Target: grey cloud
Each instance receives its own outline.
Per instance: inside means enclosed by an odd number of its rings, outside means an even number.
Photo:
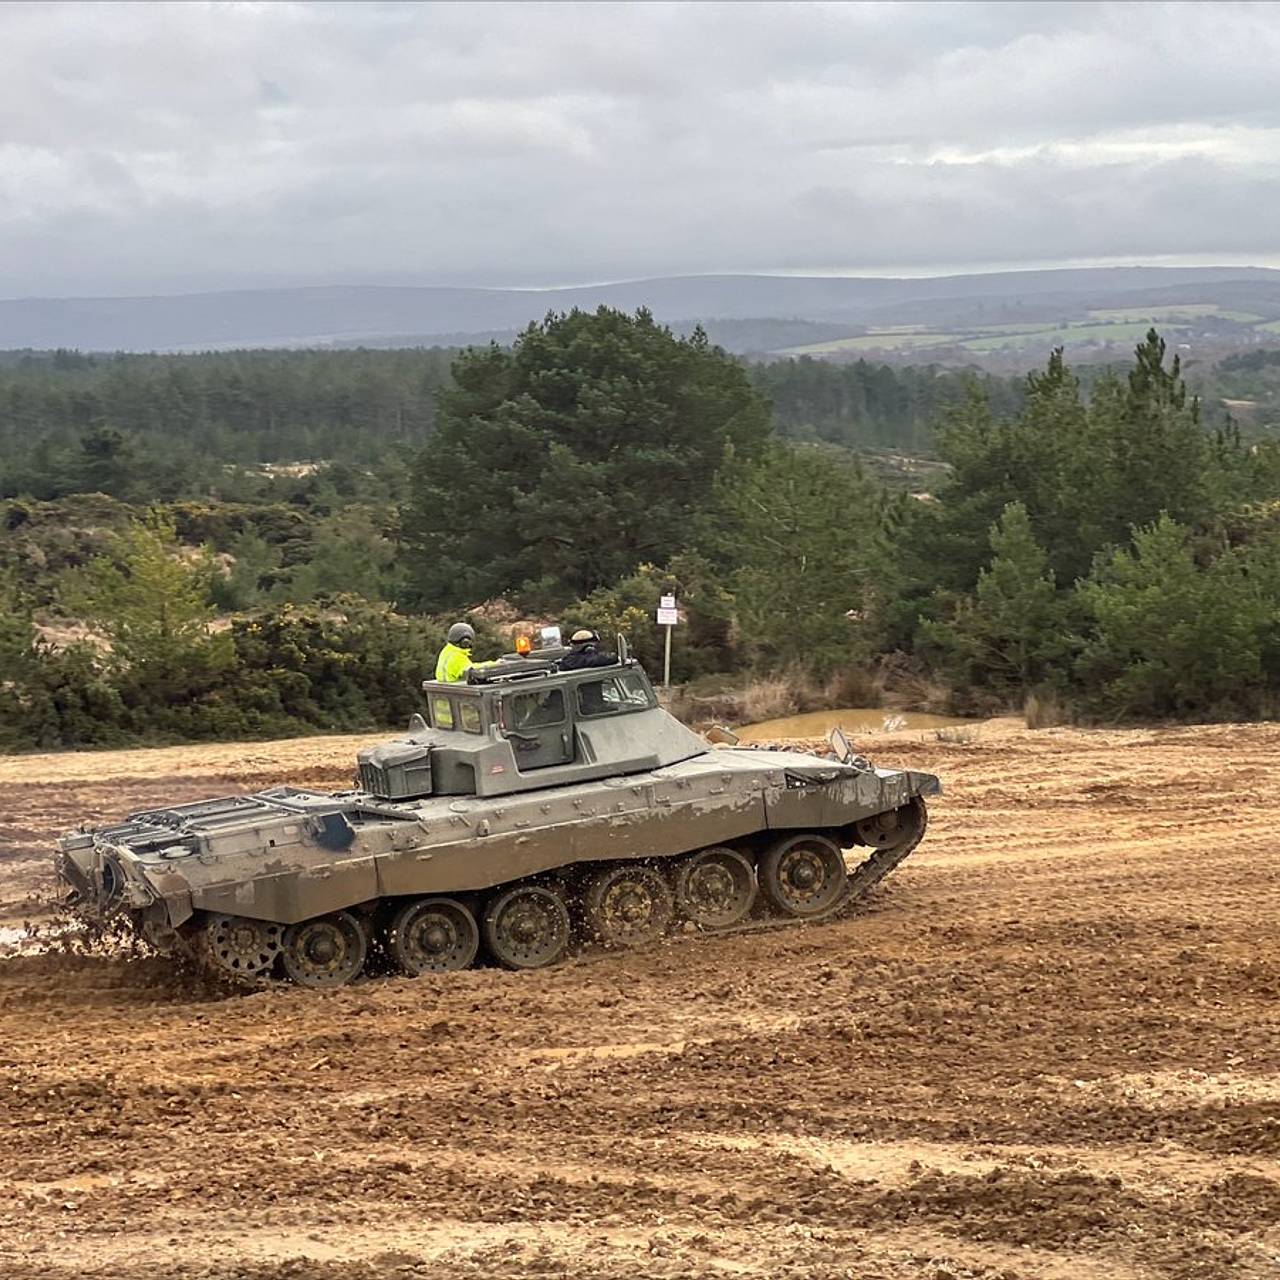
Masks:
[[[1280,7],[1273,4],[1151,5],[1036,4],[630,5],[106,4],[0,5],[0,295],[146,291],[288,281],[375,279],[503,284],[732,270],[887,269],[1089,257],[1279,253],[1272,214],[1280,185],[1280,107],[1272,70],[1280,60]]]

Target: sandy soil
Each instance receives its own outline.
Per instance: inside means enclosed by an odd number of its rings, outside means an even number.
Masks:
[[[283,989],[231,997],[180,985],[157,961],[27,955],[0,961],[0,1277],[388,1280],[392,1277],[855,1277],[859,1280],[1119,1280],[1280,1276],[1280,776],[1280,728],[1262,726],[1125,732],[1021,731],[997,723],[966,744],[913,732],[859,743],[882,761],[936,769],[948,784],[924,845],[856,916],[825,925],[735,938],[679,940],[646,954],[589,956],[531,976],[481,969],[446,980],[379,980],[332,994]],[[58,828],[151,804],[281,780],[344,784],[352,740],[0,760],[0,899],[16,924]]]

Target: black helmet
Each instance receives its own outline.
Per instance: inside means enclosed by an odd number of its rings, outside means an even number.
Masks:
[[[581,628],[574,631],[570,638],[570,646],[580,646],[600,643],[600,636],[595,630],[587,628]]]
[[[470,625],[463,622],[452,624],[448,632],[448,642],[464,648],[469,647],[473,644],[475,637],[475,629]]]

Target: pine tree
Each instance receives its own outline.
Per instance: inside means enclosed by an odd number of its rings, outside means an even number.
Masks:
[[[172,519],[155,511],[115,538],[110,555],[97,556],[82,568],[65,573],[59,595],[64,610],[102,634],[109,644],[112,664],[119,667],[174,667],[214,647],[221,647],[208,631],[214,614],[209,597],[214,568],[207,554],[184,555],[178,544]]]
[[[1144,343],[1138,346],[1123,399],[1094,396],[1093,416],[1099,466],[1092,467],[1089,483],[1105,504],[1099,520],[1104,540],[1123,546],[1132,527],[1150,524],[1163,513],[1184,524],[1195,525],[1212,514],[1206,480],[1211,461],[1211,440],[1201,424],[1198,400],[1188,395],[1177,354],[1165,368],[1166,343],[1153,328]]]
[[[869,614],[874,610],[884,562],[883,519],[878,494],[857,463],[825,447],[774,447],[760,464],[737,467],[722,485],[713,518],[718,530],[712,545],[728,572],[739,625],[739,645],[750,661],[763,668],[776,669],[794,664],[821,675],[865,659]]]
[[[1274,604],[1251,587],[1241,555],[1226,550],[1206,567],[1199,566],[1191,548],[1189,529],[1163,514],[1155,522],[1134,532],[1132,547],[1100,557],[1090,578],[1079,585],[1077,594],[1090,623],[1090,633],[1076,668],[1094,707],[1119,717],[1207,715],[1246,708],[1254,697],[1261,670],[1262,634],[1274,613]]]
[[[1008,504],[989,534],[991,561],[980,573],[974,592],[956,601],[953,615],[945,622],[924,622],[923,636],[947,655],[953,670],[971,684],[983,684],[1010,698],[1036,685],[1065,683],[1062,663],[1067,651],[1066,615],[1046,553],[1034,537],[1025,506],[1016,502]]]
[[[707,498],[726,454],[757,455],[768,433],[768,408],[737,363],[709,345],[702,331],[680,340],[643,310],[632,316],[601,307],[597,312],[552,316],[525,331],[510,352],[493,347],[465,352],[454,362],[454,387],[442,396],[438,429],[414,468],[414,490],[403,521],[419,602],[430,608],[452,608],[496,594],[526,591],[541,584],[563,603],[616,580],[643,562],[663,563],[688,545],[693,517]]]

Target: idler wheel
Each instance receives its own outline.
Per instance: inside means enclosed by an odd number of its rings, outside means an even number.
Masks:
[[[205,949],[214,966],[221,971],[236,977],[255,977],[269,972],[281,952],[285,928],[282,924],[217,913],[210,917],[204,927],[203,938]]]
[[[97,910],[100,917],[105,920],[116,914],[124,906],[125,875],[116,856],[109,854],[102,858],[96,879]]]
[[[682,860],[677,867],[675,879],[675,895],[677,908],[684,917],[704,929],[723,929],[739,923],[749,912],[757,894],[756,876],[751,863],[741,852],[725,847],[712,847],[698,852]]]
[[[479,930],[472,912],[463,904],[452,898],[419,898],[403,906],[392,919],[388,934],[389,947],[393,960],[403,972],[412,976],[465,969],[475,960],[479,945]]]
[[[675,910],[672,891],[665,877],[654,867],[632,863],[608,868],[596,873],[588,883],[584,899],[584,916],[589,934],[608,947],[634,947],[654,942],[666,932]]]
[[[906,804],[895,809],[859,820],[856,824],[856,831],[864,844],[874,849],[895,852],[907,846],[913,847],[923,836],[927,823],[927,810],[922,798],[914,797]]]
[[[525,884],[500,890],[488,901],[483,918],[483,937],[490,953],[499,964],[512,969],[533,969],[553,964],[561,958],[568,946],[571,930],[568,909],[560,892],[550,886]]]
[[[298,985],[311,988],[329,988],[343,985],[353,980],[363,969],[368,949],[367,929],[362,919],[346,910],[291,925],[283,936],[283,962],[286,973]]]
[[[826,837],[813,832],[785,837],[766,852],[759,862],[758,877],[761,890],[772,905],[782,914],[803,918],[818,915],[833,907],[845,890],[847,873],[841,848]]]

